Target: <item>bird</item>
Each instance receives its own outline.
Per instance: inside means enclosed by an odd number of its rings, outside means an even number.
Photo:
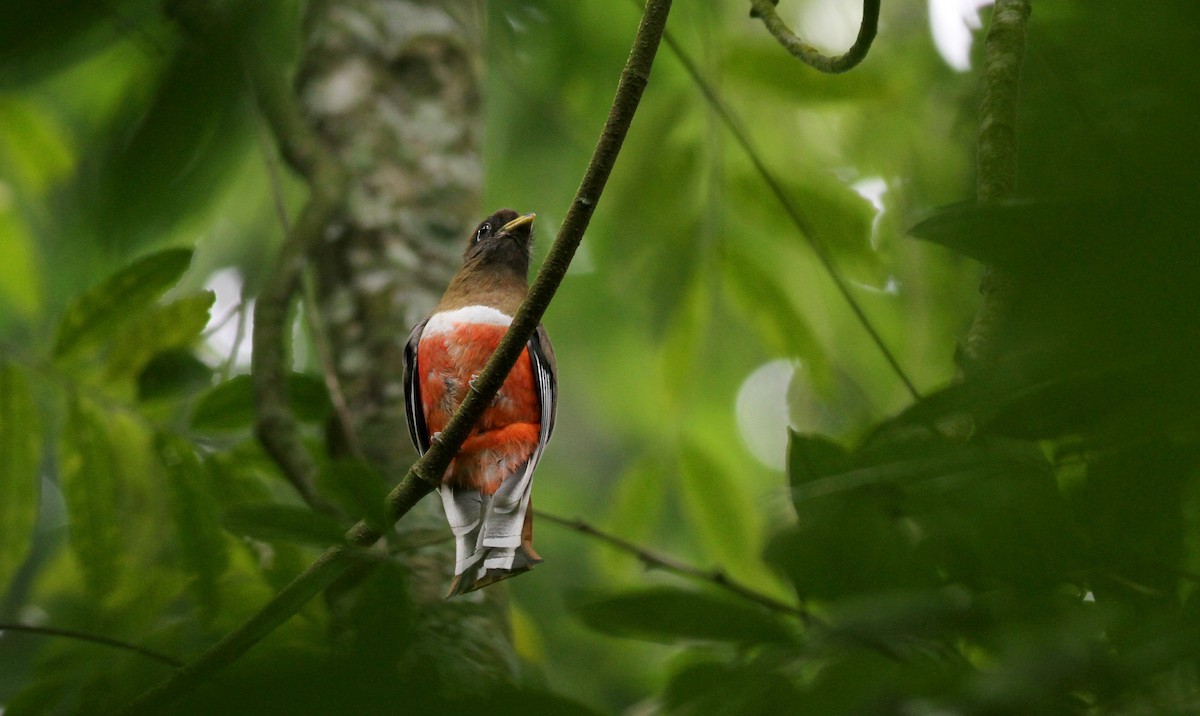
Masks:
[[[554,428],[557,400],[557,369],[553,349],[544,326],[539,324],[503,384],[446,469],[438,491],[456,544],[455,575],[446,598],[463,594],[529,570],[543,560],[533,548],[532,476]],[[461,266],[430,316],[413,327],[404,350],[404,379],[407,423],[415,448],[423,456],[454,414],[504,335],[527,292],[535,214],[502,209],[482,221],[468,239]]]

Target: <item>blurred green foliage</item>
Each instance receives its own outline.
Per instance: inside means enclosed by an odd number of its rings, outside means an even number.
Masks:
[[[598,712],[893,714],[1194,713],[1200,709],[1200,488],[1199,251],[1195,237],[1200,140],[1194,126],[1196,24],[1186,3],[1035,3],[1021,88],[1018,197],[986,208],[971,202],[978,74],[951,72],[934,51],[920,2],[885,3],[880,36],[864,65],[842,77],[817,76],[781,51],[739,3],[678,3],[669,27],[731,107],[924,397],[913,402],[676,58],[663,48],[642,108],[579,256],[546,317],[561,366],[562,399],[556,436],[539,471],[537,507],[587,522],[806,609],[811,622],[645,567],[634,557],[549,523],[537,528],[545,566],[510,583],[515,642],[523,661],[517,685],[461,684],[403,661],[414,634],[413,584],[385,557],[349,600],[326,594],[179,706],[177,713]],[[187,659],[246,618],[340,534],[337,525],[302,506],[251,437],[251,382],[206,333],[240,298],[204,288],[216,269],[237,268],[251,297],[280,236],[275,193],[290,207],[303,192],[293,178],[273,186],[269,142],[262,140],[236,46],[260,35],[280,62],[293,58],[300,31],[296,2],[248,16],[237,36],[201,49],[149,0],[3,5],[0,31],[0,620],[87,631]],[[540,227],[557,226],[598,132],[638,16],[635,4],[503,0],[488,4],[487,205],[538,211]],[[92,642],[8,632],[0,636],[0,702],[6,714],[92,713],[117,706],[169,673],[164,665]],[[954,355],[975,310],[979,261],[996,266],[1016,281],[994,364],[955,366]],[[364,464],[326,461],[321,488],[341,508],[379,521],[383,481]],[[331,408],[300,336],[289,398],[314,447]],[[942,435],[967,414],[978,428],[971,441]],[[821,2],[783,1],[796,18]],[[782,359],[791,369],[757,372]]]

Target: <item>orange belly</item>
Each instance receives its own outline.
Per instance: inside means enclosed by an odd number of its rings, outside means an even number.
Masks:
[[[540,403],[534,389],[533,372],[527,348],[525,349],[500,389],[447,469],[442,481],[452,486],[477,488],[488,494],[494,493],[504,478],[513,473],[532,456],[540,435]],[[506,331],[505,325],[463,323],[455,325],[451,330],[423,336],[418,347],[419,377],[426,423],[431,436],[442,431],[468,392],[472,381],[482,370]]]

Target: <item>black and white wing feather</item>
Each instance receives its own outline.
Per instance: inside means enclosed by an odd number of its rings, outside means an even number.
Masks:
[[[411,439],[419,454],[423,455],[430,447],[430,436],[426,425],[420,385],[420,370],[418,364],[418,346],[428,319],[422,321],[413,328],[406,343],[403,355],[404,373],[403,377],[405,393],[406,417]]]

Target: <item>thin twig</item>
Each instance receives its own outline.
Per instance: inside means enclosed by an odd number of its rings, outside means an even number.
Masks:
[[[241,301],[232,305],[217,319],[210,321],[209,325],[201,334],[200,339],[206,340],[215,334],[229,322],[237,313],[241,307]]]
[[[710,584],[774,611],[798,617],[808,625],[814,617],[803,607],[787,603],[753,589],[739,582],[720,569],[704,570],[690,564],[657,553],[617,536],[599,529],[581,519],[568,519],[540,510],[535,510],[535,518],[556,524],[597,539],[635,556],[648,568],[657,568]]]
[[[306,323],[319,357],[325,382],[341,431],[354,457],[363,461],[364,454],[360,444],[347,401],[335,368],[333,353],[324,325],[310,276],[305,272],[301,275],[302,287],[302,299]],[[282,182],[277,162],[269,144],[269,129],[260,113],[259,120],[260,131],[259,135],[275,210],[284,234],[290,234],[291,228],[282,189]]]
[[[275,266],[255,303],[251,367],[254,380],[257,414],[256,432],[260,441],[302,498],[316,510],[336,515],[336,509],[321,497],[315,486],[317,467],[301,440],[286,397],[286,377],[285,350],[290,309],[306,256],[321,237],[340,208],[349,182],[345,172],[304,118],[282,68],[262,57],[248,57],[246,62],[260,110],[273,131],[285,160],[309,182],[310,195],[298,218],[292,226],[281,249]]]
[[[302,297],[306,322],[321,363],[324,381],[337,419],[341,436],[345,440],[351,455],[360,461],[366,460],[349,404],[337,373],[332,345],[322,317],[311,275],[306,271],[302,279],[303,284]]]
[[[535,329],[562,280],[599,201],[645,89],[671,5],[671,0],[648,0],[630,56],[622,72],[612,107],[577,194],[541,269],[507,333],[461,406],[428,452],[413,465],[387,498],[390,520],[395,523],[438,484],[445,468],[515,363]],[[350,545],[331,547],[250,618],[196,658],[122,708],[120,714],[156,713],[237,659],[285,621],[341,575],[355,560],[355,548],[373,545],[382,535],[361,521],[345,534]],[[340,176],[321,178],[330,183],[320,190],[314,185],[312,195],[341,196],[328,190],[342,187]],[[281,260],[277,271],[295,277],[291,264]],[[284,283],[274,280],[277,287],[293,288],[294,280]],[[304,222],[317,209],[307,209],[297,227]],[[260,351],[260,342],[255,340],[255,355]]]
[[[109,637],[75,630],[52,627],[38,626],[16,623],[0,623],[0,632],[8,631],[64,638],[87,642],[120,649],[135,653],[168,666],[177,667],[182,666],[183,662],[168,655],[134,644]]]
[[[861,63],[866,56],[877,33],[880,10],[880,0],[863,0],[863,8],[859,31],[855,42],[847,52],[838,56],[827,56],[795,35],[778,15],[771,0],[750,0],[753,8],[752,16],[759,17],[777,42],[795,57],[807,65],[825,73],[834,74],[846,72]]]
[[[663,40],[682,65],[713,110],[723,122],[752,163],[755,169],[793,224],[809,244],[827,274],[834,283],[837,289],[894,373],[898,377],[914,400],[919,400],[921,395],[866,314],[835,266],[832,254],[825,244],[818,237],[813,224],[785,192],[781,184],[766,166],[759,151],[755,148],[740,121],[701,74],[695,63],[678,42],[670,33],[666,33]]]
[[[228,356],[222,363],[220,370],[220,380],[224,381],[229,379],[232,374],[245,335],[246,321],[248,313],[248,306],[245,300],[239,299],[237,306],[237,322],[235,326],[235,333]]]

